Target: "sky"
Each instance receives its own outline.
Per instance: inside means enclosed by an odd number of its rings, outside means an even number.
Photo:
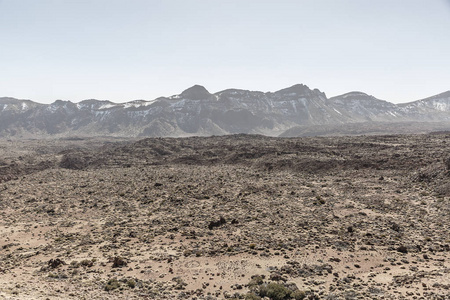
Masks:
[[[0,0],[0,95],[48,103],[59,99],[77,102],[87,99],[97,99],[124,102],[139,99],[152,100],[158,97],[175,95],[195,84],[203,85],[212,93],[231,88],[272,92],[300,83],[323,91],[329,97],[353,91],[361,91],[381,99],[396,103],[414,101],[450,90],[450,0],[272,0]]]

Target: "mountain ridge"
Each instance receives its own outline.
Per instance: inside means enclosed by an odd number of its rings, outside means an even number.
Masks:
[[[137,100],[121,103],[115,103],[108,100],[87,99],[76,103],[66,100],[57,100],[49,104],[45,104],[9,97],[0,97],[0,137],[67,136],[91,136],[102,135],[142,137],[147,136],[168,136],[217,135],[243,133],[278,136],[299,126],[303,129],[312,126],[339,126],[345,124],[367,123],[378,124],[426,122],[450,123],[450,91],[407,103],[397,104],[382,100],[360,91],[355,91],[328,98],[325,93],[317,89],[312,89],[301,83],[273,92],[252,91],[240,89],[228,89],[211,94],[205,87],[197,84],[176,95],[149,100]]]
[[[268,92],[249,90],[234,88],[229,88],[214,93],[210,93],[203,85],[196,84],[179,93],[171,96],[161,96],[154,99],[153,100],[137,99],[124,102],[114,102],[110,100],[106,99],[97,99],[93,98],[85,99],[78,101],[65,100],[61,99],[57,99],[52,102],[47,104],[39,102],[34,101],[30,99],[24,99],[8,96],[0,96],[0,104],[6,99],[22,101],[30,101],[38,104],[47,105],[51,104],[57,101],[68,101],[74,103],[79,103],[87,101],[109,102],[118,105],[132,102],[137,101],[141,101],[152,102],[163,99],[168,99],[172,97],[180,96],[185,92],[193,88],[201,88],[211,95],[217,95],[229,91],[239,91],[254,92],[266,94],[273,94],[277,93],[294,88],[298,86],[303,86],[307,88],[311,91],[317,91],[325,95],[325,93],[316,88],[310,89],[307,85],[301,84],[295,84],[292,86],[278,90],[273,92],[269,91]],[[416,100],[406,102],[396,103],[386,100],[382,100],[396,105],[404,105],[418,101],[427,100],[438,97],[450,97],[450,90],[449,90],[428,97]],[[371,97],[376,97],[372,95],[368,94],[364,92],[355,90],[355,91],[346,92],[346,93],[330,97],[329,99],[340,97],[351,94],[359,94]]]

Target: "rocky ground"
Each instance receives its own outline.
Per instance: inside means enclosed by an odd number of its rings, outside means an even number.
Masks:
[[[306,138],[275,138],[242,135],[202,138],[126,140],[108,139],[23,140],[2,140],[0,147],[0,299],[227,299],[450,299],[450,171],[449,134],[444,134]]]

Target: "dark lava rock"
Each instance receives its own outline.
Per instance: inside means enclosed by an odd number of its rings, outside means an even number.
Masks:
[[[208,226],[208,229],[212,230],[213,229],[216,227],[218,227],[222,225],[226,224],[226,221],[224,217],[220,217],[219,221],[211,221]]]
[[[408,253],[407,247],[403,245],[401,246],[399,246],[396,250],[401,253]]]

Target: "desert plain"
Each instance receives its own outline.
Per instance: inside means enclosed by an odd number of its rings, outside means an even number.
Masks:
[[[110,138],[74,138],[23,140],[3,139],[0,144],[0,299],[450,299],[450,133],[440,132],[432,134],[337,137],[277,138],[252,135],[174,138],[126,139]]]

